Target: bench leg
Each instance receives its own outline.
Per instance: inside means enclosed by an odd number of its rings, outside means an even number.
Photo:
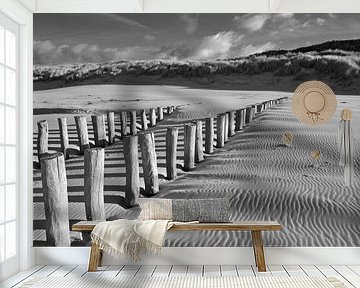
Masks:
[[[95,272],[97,271],[97,267],[101,264],[102,252],[97,244],[93,243],[92,243],[89,260],[88,267],[88,272]]]
[[[252,235],[252,239],[254,252],[255,256],[255,261],[259,272],[266,272],[265,258],[264,255],[263,243],[262,238],[261,231],[251,231]]]

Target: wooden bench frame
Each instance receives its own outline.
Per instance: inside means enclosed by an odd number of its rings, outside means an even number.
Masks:
[[[265,260],[262,237],[261,231],[278,231],[282,229],[282,225],[275,221],[242,221],[244,222],[220,223],[208,223],[186,224],[176,224],[169,230],[174,231],[251,231],[255,262],[259,272],[266,272],[266,267]],[[101,265],[102,252],[96,244],[92,243],[88,266],[88,271],[93,272],[97,271],[97,267]],[[72,231],[84,232],[87,233],[91,232],[99,221],[82,221],[72,225]]]

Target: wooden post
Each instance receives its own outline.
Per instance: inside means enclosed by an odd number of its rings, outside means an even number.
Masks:
[[[185,124],[184,127],[184,171],[188,171],[194,168],[195,166],[195,145],[196,125],[194,124]]]
[[[154,127],[156,124],[156,112],[154,108],[150,108],[150,127]]]
[[[208,118],[206,119],[205,130],[205,153],[211,154],[214,150],[213,146],[214,136],[214,118]]]
[[[230,116],[226,113],[224,113],[225,119],[224,137],[224,141],[225,143],[228,142],[228,138],[229,124],[229,117],[227,116]]]
[[[98,147],[106,147],[107,143],[106,140],[106,136],[105,119],[104,115],[96,116],[97,115],[92,115],[92,122],[94,134],[95,146]]]
[[[102,148],[94,148],[92,149],[87,149],[84,154],[84,191],[85,205],[86,217],[88,221],[102,220],[106,220],[104,202],[104,170],[105,150]]]
[[[241,114],[242,109],[238,109],[237,111],[236,109],[235,125],[235,131],[240,131],[242,128],[242,112]]]
[[[227,112],[229,120],[228,134],[230,138],[231,137],[235,135],[235,113],[234,111],[231,111]]]
[[[85,117],[83,116],[74,116],[77,130],[79,145],[80,150],[80,154],[83,155],[85,150],[90,148],[89,140],[88,135],[87,122]]]
[[[158,121],[162,121],[164,117],[163,110],[163,108],[162,107],[158,107],[157,110],[157,112],[158,116],[157,114],[158,120]]]
[[[255,106],[253,106],[255,105],[251,106],[250,113],[250,118],[251,116],[250,122],[254,122],[253,121],[255,117]]]
[[[121,139],[123,139],[127,134],[127,112],[125,111],[121,111],[120,114],[121,125],[120,129],[121,135]]]
[[[139,196],[140,191],[139,176],[139,170],[138,147],[138,135],[130,135],[132,136],[127,136],[123,138],[125,164],[126,168],[126,181],[125,202],[127,207],[131,207],[136,204],[136,200]]]
[[[264,112],[265,110],[265,105],[267,105],[263,102],[262,101],[261,108],[261,112]]]
[[[172,180],[176,178],[177,176],[176,164],[177,158],[177,150],[178,132],[178,128],[176,127],[169,127],[168,129],[167,127],[166,144],[166,161],[167,179]]]
[[[136,127],[137,121],[136,114],[136,110],[131,110],[130,113],[130,134],[132,135],[136,135],[137,133],[137,125]]]
[[[140,109],[140,116],[141,120],[142,130],[145,131],[148,129],[147,120],[146,112],[143,108],[141,111]]]
[[[108,141],[110,145],[115,143],[115,116],[114,112],[109,112],[107,113],[107,117],[108,135]]]
[[[68,203],[67,184],[64,155],[62,153],[46,154],[41,159],[41,165],[42,181],[44,202],[46,225],[46,235],[48,246],[55,246],[70,247],[70,231],[69,222]]]
[[[250,115],[251,111],[251,107],[246,107],[245,110],[245,121],[246,125],[250,123],[250,119],[251,117]]]
[[[68,156],[69,142],[67,124],[67,120],[64,116],[63,118],[58,118],[58,123],[60,135],[60,139],[61,151],[64,155],[65,159],[68,159],[69,155]]]
[[[219,114],[217,117],[217,148],[221,148],[224,146],[225,140],[225,115],[223,114]]]
[[[241,121],[240,125],[240,129],[244,129],[245,125],[246,127],[245,118],[245,109],[241,109],[240,116]]]
[[[260,103],[261,104],[257,104],[256,109],[257,109],[257,113],[261,113],[262,111],[261,106],[262,108],[262,104]]]
[[[48,152],[48,135],[49,133],[48,128],[48,124],[46,120],[42,120],[42,121],[37,122],[38,132],[37,144],[37,148],[39,164],[41,165],[40,163],[40,159],[42,155]]]
[[[157,160],[155,148],[155,144],[154,133],[150,132],[151,133],[143,133],[139,135],[139,139],[141,152],[142,156],[142,164],[144,177],[145,187],[145,195],[150,196],[157,194],[159,191],[159,184],[158,175]]]
[[[246,108],[243,108],[242,111],[242,128],[245,129],[243,128],[247,125],[246,120]]]
[[[197,120],[196,123],[196,129],[195,148],[195,163],[199,163],[203,161],[204,160],[203,149],[203,137],[202,122],[201,120]]]

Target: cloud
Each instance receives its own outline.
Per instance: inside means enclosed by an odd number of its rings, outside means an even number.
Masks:
[[[105,17],[111,20],[118,22],[124,23],[129,25],[132,26],[139,27],[137,28],[149,29],[149,27],[140,23],[140,22],[134,20],[128,17],[117,14],[101,14]]]
[[[193,58],[194,48],[189,46],[188,43],[177,43],[175,44],[170,44],[164,45],[159,49],[153,53],[152,54],[152,59],[163,59],[178,60],[182,60],[190,58]]]
[[[240,28],[244,28],[251,32],[253,32],[261,30],[264,26],[267,20],[271,19],[271,14],[257,14],[255,15],[249,14],[245,16],[235,16],[233,20],[237,22],[238,23]]]
[[[198,22],[199,18],[197,14],[180,14],[180,19],[184,22],[185,26],[185,31],[189,34],[194,34],[198,27]]]
[[[64,45],[57,46],[50,39],[45,41],[34,41],[33,52],[34,64],[60,64],[77,62],[84,63],[95,63],[116,60],[147,59],[151,54],[156,52],[159,49],[155,47],[149,47],[133,46],[122,48],[101,48],[97,45],[83,44],[79,44],[74,46]]]
[[[256,45],[251,44],[244,46],[242,46],[240,50],[240,56],[247,56],[252,54],[259,53],[270,50],[274,50],[272,49],[276,48],[276,44],[269,42],[268,42],[264,44]]]
[[[73,46],[65,45],[55,45],[52,41],[46,40],[48,41],[34,41],[33,52],[34,65],[49,65],[56,64],[79,63],[99,63],[108,61],[131,60],[142,60],[165,59],[180,60],[193,57],[194,51],[195,48],[187,43],[173,43],[159,47],[160,46],[130,46],[122,48],[102,48],[97,45],[88,44],[84,43]]]
[[[144,37],[144,39],[148,41],[152,41],[156,40],[156,37],[152,35],[148,34],[147,33]]]
[[[244,36],[235,32],[230,30],[231,31],[223,31],[216,34],[204,37],[201,42],[194,54],[195,57],[201,59],[206,59],[225,58],[230,56],[230,53],[233,48],[239,45],[241,40]]]

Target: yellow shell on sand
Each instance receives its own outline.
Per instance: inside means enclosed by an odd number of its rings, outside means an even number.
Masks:
[[[352,111],[349,109],[343,109],[341,113],[341,116],[342,120],[351,120],[352,118]]]
[[[312,151],[311,153],[311,157],[315,160],[316,160],[320,159],[321,155],[321,152],[319,151]]]
[[[287,145],[291,145],[293,143],[294,139],[294,134],[292,132],[286,131],[288,132],[284,132],[282,136],[282,140],[283,144]]]

